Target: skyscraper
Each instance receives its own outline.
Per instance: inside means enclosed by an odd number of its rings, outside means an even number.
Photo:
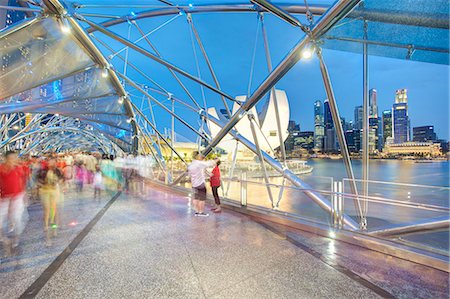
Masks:
[[[413,130],[413,141],[418,142],[423,142],[436,141],[437,139],[436,133],[434,131],[434,126],[422,126],[420,127],[414,127]]]
[[[361,106],[356,106],[354,110],[354,129],[357,130],[361,130],[363,127],[363,107]]]
[[[387,139],[387,138],[392,137],[392,110],[384,110],[382,114],[382,121],[383,141],[383,145],[386,143]]]
[[[336,133],[334,127],[333,128],[327,129],[325,129],[324,147],[324,151],[327,152],[335,152],[338,150],[337,143]]]
[[[298,132],[300,131],[300,124],[298,124],[293,120],[289,120],[288,125],[288,131],[289,133]]]
[[[324,132],[325,136],[324,141],[324,151],[327,152],[334,152],[338,150],[338,146],[337,142],[336,133],[330,108],[328,99],[327,98],[324,102],[324,125],[325,129]]]
[[[400,89],[396,91],[395,102],[393,106],[393,131],[394,143],[397,144],[409,141],[410,139],[410,134],[409,130],[410,122],[408,114],[407,93],[407,89]]]
[[[327,99],[325,99],[324,104],[324,119],[325,129],[329,129],[334,128],[334,126],[331,112],[329,104],[329,100]]]
[[[359,131],[356,131],[352,129],[350,130],[345,131],[345,138],[348,148],[349,152],[357,152],[360,150],[356,147],[356,143],[355,133],[357,132],[359,136]]]
[[[382,149],[383,142],[382,141],[382,135],[381,118],[373,116],[369,116],[369,152],[381,151]]]
[[[323,150],[324,130],[324,116],[322,102],[318,99],[314,104],[314,148],[317,150]]]
[[[375,89],[370,89],[369,92],[369,116],[372,117],[378,117],[377,97],[377,90]]]

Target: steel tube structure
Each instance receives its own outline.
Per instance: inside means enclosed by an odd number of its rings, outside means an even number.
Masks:
[[[0,5],[0,9],[15,11],[30,12],[32,13],[37,12],[42,12],[42,9],[34,8],[24,7],[18,6],[14,6]]]
[[[368,60],[368,44],[364,42],[363,47],[363,127],[362,150],[362,168],[363,192],[364,198],[368,196],[369,165],[369,83]],[[367,23],[365,20],[364,25],[364,38],[367,39]],[[363,214],[367,213],[368,206],[366,201],[363,206]],[[363,223],[364,227],[367,228],[367,223]]]
[[[238,110],[224,127],[220,131],[203,152],[205,156],[215,147],[238,122],[242,118],[244,114],[257,104],[266,93],[296,64],[300,59],[301,51],[314,39],[319,38],[329,30],[335,24],[349,13],[361,0],[340,0],[332,7],[323,16],[313,28],[310,35],[306,35],[290,52],[269,75],[250,97]]]
[[[42,0],[45,7],[50,13],[54,14],[60,18],[66,18],[69,23],[75,37],[83,47],[91,56],[96,63],[107,70],[110,77],[111,82],[115,88],[119,96],[127,98],[127,94],[114,71],[109,67],[109,63],[100,51],[94,44],[84,30],[72,16],[67,16],[67,11],[59,0]],[[125,108],[129,117],[134,119],[134,113],[129,101],[125,100],[124,105]],[[133,152],[137,154],[138,146],[138,141],[135,137],[133,140]],[[135,136],[137,136],[138,132],[135,122],[132,122],[131,125]]]
[[[314,190],[308,184],[303,181],[294,173],[290,170],[285,168],[281,163],[263,151],[261,152],[263,160],[267,163],[277,171],[280,173],[295,186],[307,190],[302,191],[305,195],[312,199],[315,203],[327,212],[331,214],[331,205],[329,201],[318,194],[310,190]],[[254,143],[244,137],[234,130],[229,131],[230,135],[254,153],[258,155],[258,151]],[[349,229],[357,230],[360,226],[350,217],[344,214],[344,221],[345,225],[347,225]],[[225,124],[220,120],[210,115],[209,119],[214,123],[219,126],[224,126]]]
[[[196,77],[168,62],[153,54],[141,47],[134,44],[130,41],[99,25],[84,18],[79,15],[76,15],[78,19],[87,23],[99,31],[113,39],[116,40],[153,60],[164,66],[169,68],[173,70],[203,86],[220,95],[233,101],[235,101],[235,99],[229,95],[203,81]]]
[[[325,36],[322,38],[330,40],[336,40],[348,42],[358,43],[372,45],[383,46],[387,47],[405,49],[410,49],[411,45],[407,45],[377,41],[373,41],[361,39],[344,37],[329,36]],[[450,53],[450,51],[447,49],[432,47],[428,47],[412,45],[415,50],[427,51],[441,53]]]
[[[195,37],[201,51],[207,64],[209,70],[217,88],[217,89],[221,90],[220,84],[215,73],[212,65],[206,51],[200,38],[200,36],[193,23],[192,16],[189,15],[187,18]],[[221,96],[222,101],[226,110],[228,116],[231,117],[231,113],[227,102],[224,96]]]
[[[271,91],[273,93],[274,99],[274,107],[276,118],[277,128],[279,140],[281,155],[282,161],[285,162],[286,158],[286,152],[283,137],[281,126],[281,122],[279,113],[279,109],[278,102],[276,94],[276,90],[275,86],[274,86]],[[273,70],[269,46],[267,34],[265,27],[264,20],[264,15],[260,14],[262,30],[266,59],[269,73]]]
[[[159,138],[163,140],[166,145],[179,157],[181,161],[185,163],[187,165],[186,161],[179,154],[164,137],[157,129],[154,124],[152,124],[144,114],[131,102],[131,104],[133,107],[138,113],[145,121],[146,123],[150,125],[155,132],[159,137]]]
[[[256,12],[261,11],[255,5],[251,5],[246,2],[232,4],[210,4],[190,6],[177,6],[158,8],[142,12],[132,16],[123,17],[119,19],[108,20],[102,23],[102,27],[108,27],[120,24],[128,21],[155,17],[179,14],[181,12],[194,14],[201,13],[228,12]],[[372,9],[362,11],[353,11],[345,17],[352,19],[363,19],[374,22],[382,22],[394,24],[415,26],[446,29],[449,29],[450,23],[447,18],[437,18],[434,16],[428,16],[424,15],[418,16],[403,12],[394,11],[391,13]],[[279,8],[291,14],[307,14],[308,10],[312,15],[321,16],[330,8],[326,5],[302,5],[278,3],[274,2]],[[86,29],[89,33],[97,30],[92,27]]]
[[[294,26],[299,27],[303,29],[305,29],[303,24],[296,18],[290,14],[286,11],[274,4],[273,3],[266,0],[249,0],[252,2],[275,15],[284,21]]]
[[[254,5],[244,2],[240,4],[216,4],[188,6],[177,6],[155,9],[136,14],[135,16],[130,16],[130,20],[136,20],[154,17],[178,14],[181,12],[194,14],[199,13],[228,12],[258,12],[258,9]],[[290,13],[305,14],[309,10],[305,5],[279,5],[280,8]],[[309,9],[314,15],[322,15],[330,7],[325,5],[317,5],[315,6],[309,6]],[[127,21],[125,17],[121,19],[116,19],[103,22],[101,26],[108,27],[120,24]],[[87,29],[89,33],[97,30],[92,27]]]
[[[272,191],[269,184],[270,182],[268,177],[266,168],[264,162],[262,151],[259,145],[258,137],[255,128],[254,119],[254,115],[252,114],[248,114],[248,116],[250,123],[251,130],[256,150],[257,155],[260,161],[261,167],[262,167],[265,184],[266,189],[268,193],[269,197],[272,207],[273,208],[275,207],[274,204],[273,198]]]
[[[336,130],[336,134],[339,142],[341,154],[342,154],[348,177],[349,177],[352,191],[353,194],[358,194],[356,184],[354,180],[354,175],[350,157],[341,122],[339,113],[329,75],[327,68],[325,64],[321,53],[321,49],[318,49],[317,54],[319,61],[324,85],[329,102],[330,109],[334,126]],[[360,201],[357,197],[354,200],[355,207],[361,220],[361,228],[365,229],[362,212]]]
[[[170,68],[167,68],[171,74],[181,87],[194,104],[199,109],[201,109],[200,105],[197,102],[193,96],[187,88],[179,78],[175,72],[175,71]],[[136,27],[142,36],[145,36],[145,39],[148,44],[155,52],[158,57],[162,58],[162,56],[155,46],[151,43],[149,39],[141,29],[139,25],[138,25],[136,21],[132,21],[132,22]]]
[[[162,108],[173,117],[174,117],[184,125],[203,139],[207,139],[202,133],[198,131],[184,120],[184,119],[174,113],[168,108],[149,94],[141,87],[133,81],[126,76],[120,73],[118,73],[118,75],[132,86],[135,88],[154,102],[160,107]]]
[[[416,221],[412,223],[405,224],[400,226],[397,224],[394,226],[387,228],[369,232],[370,235],[387,237],[388,236],[402,235],[412,233],[425,231],[429,230],[450,229],[450,220],[448,216],[445,216],[431,220],[427,219],[422,221]]]

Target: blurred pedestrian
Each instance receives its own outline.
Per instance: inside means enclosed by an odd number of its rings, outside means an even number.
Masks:
[[[25,226],[26,219],[25,215],[26,209],[24,202],[27,180],[29,173],[26,166],[20,163],[19,164],[18,155],[13,151],[6,151],[4,163],[0,164],[0,237],[8,255],[11,251],[11,248],[17,247],[19,242],[19,237]],[[8,233],[13,235],[12,236],[11,240],[4,230],[8,226]]]
[[[76,191],[80,193],[81,192],[83,191],[83,187],[85,182],[86,182],[86,169],[82,161],[78,161],[75,166],[74,170],[75,174],[75,179]]]
[[[62,173],[56,166],[56,159],[51,156],[48,160],[47,167],[41,170],[38,175],[39,193],[43,207],[44,211],[44,230],[46,237],[47,245],[51,244],[50,240],[51,236],[56,236],[57,232],[58,208],[58,202],[61,196],[60,193],[61,192],[60,188],[64,177]],[[49,227],[52,231],[50,232]]]
[[[101,191],[104,187],[103,186],[103,176],[99,165],[96,166],[96,171],[94,175],[93,181],[94,189],[94,199],[98,198],[100,201],[101,195]]]

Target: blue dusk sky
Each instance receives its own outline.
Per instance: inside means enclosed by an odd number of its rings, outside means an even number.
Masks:
[[[375,88],[378,93],[378,112],[392,108],[396,89],[407,88],[408,94],[409,114],[412,126],[434,125],[439,138],[450,139],[448,118],[449,110],[449,66],[375,56],[369,56],[370,88]],[[255,14],[246,13],[193,14],[194,22],[219,80],[222,90],[234,97],[247,94],[250,73],[257,29],[257,19]],[[313,56],[311,60],[298,62],[275,87],[286,91],[290,102],[290,119],[299,122],[303,131],[313,130],[313,103],[317,100],[324,100],[326,96],[317,58]],[[353,120],[354,107],[362,104],[362,54],[324,49],[324,59],[327,64],[341,115],[348,121]],[[199,61],[197,70],[189,29],[185,15],[181,15],[153,33],[149,37],[165,59],[194,75],[198,75],[198,69],[203,80],[214,86],[212,78],[197,46],[195,50]],[[294,45],[302,38],[303,34],[300,30],[268,14],[265,19],[273,65],[276,66]],[[165,88],[189,104],[190,100],[165,68],[135,52],[130,50],[129,59]],[[259,31],[256,47],[252,86],[252,91],[261,83],[268,74],[261,32]],[[173,18],[173,15],[137,21],[146,33]],[[110,28],[115,32],[123,36],[129,35],[131,41],[140,38],[139,32],[132,26],[128,34],[128,23]],[[199,103],[203,104],[202,90],[189,80],[180,76]],[[207,105],[223,108],[219,97],[206,89],[204,95]],[[159,130],[170,126],[170,116],[156,109]],[[177,104],[176,109],[187,120],[195,124],[198,120],[198,116],[185,110]],[[195,140],[194,134],[177,122],[177,131],[188,139]],[[94,33],[116,50],[123,48],[120,44],[99,33]],[[138,82],[151,85],[148,81],[129,68],[127,74]],[[123,64],[118,58],[111,61],[117,70],[123,71]],[[116,10],[117,15],[130,13],[133,8]],[[142,96],[136,91],[131,90],[134,100],[139,100]],[[137,44],[152,51],[144,40]],[[168,101],[163,98],[158,99],[169,105]],[[331,1],[313,1],[323,4]],[[90,8],[84,11],[102,11]],[[110,54],[104,47],[99,46],[106,53]],[[107,13],[115,13],[110,8]],[[94,21],[101,22],[101,18]],[[262,102],[257,108],[261,108]]]

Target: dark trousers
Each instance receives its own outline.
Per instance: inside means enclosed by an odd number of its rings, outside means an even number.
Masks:
[[[212,188],[212,193],[214,197],[215,201],[216,206],[217,205],[220,205],[220,198],[218,192],[218,188],[221,186],[214,186],[210,187]]]
[[[201,201],[206,201],[207,197],[207,191],[205,186],[204,185],[200,185],[202,186],[194,187],[195,193],[195,199]]]

